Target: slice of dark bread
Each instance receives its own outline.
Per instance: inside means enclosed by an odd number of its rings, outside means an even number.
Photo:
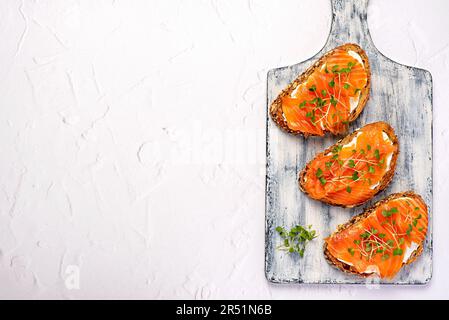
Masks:
[[[282,91],[270,106],[269,111],[271,117],[276,124],[285,131],[295,135],[303,135],[305,138],[314,134],[299,131],[295,131],[289,128],[283,115],[282,104],[282,97],[289,96],[294,89],[308,78],[313,73],[315,69],[320,68],[326,61],[327,57],[333,54],[335,50],[341,49],[349,51],[353,51],[360,55],[367,74],[367,84],[361,89],[359,102],[356,108],[351,113],[349,117],[349,123],[355,120],[364,108],[369,97],[370,91],[370,79],[371,73],[368,58],[364,50],[356,44],[348,43],[335,48],[324,55],[304,72],[301,74]]]
[[[352,217],[349,221],[344,224],[338,226],[336,231],[330,235],[332,236],[346,229],[359,221],[364,219],[374,212],[378,207],[391,200],[404,197],[412,198],[416,198],[423,202],[421,196],[417,194],[412,191],[408,191],[400,193],[395,193],[390,195],[384,199],[378,202],[371,207],[367,209],[362,213],[358,215]],[[369,273],[359,273],[354,267],[339,260],[330,253],[327,247],[327,243],[325,240],[323,247],[324,256],[329,263],[333,266],[339,269],[344,272],[357,275],[363,277],[368,277],[372,275]],[[415,261],[423,251],[423,243],[420,243],[416,249],[413,252],[407,261],[403,265],[408,265]]]
[[[388,123],[384,122],[376,122],[367,125],[363,127],[356,130],[322,152],[316,155],[305,167],[298,175],[299,188],[310,197],[313,199],[324,202],[331,205],[339,206],[348,208],[360,205],[370,200],[370,198],[362,202],[356,204],[348,205],[342,205],[338,203],[334,202],[330,199],[318,199],[309,194],[305,188],[305,180],[306,174],[310,167],[313,160],[318,157],[323,156],[327,154],[333,150],[337,146],[343,146],[346,144],[350,143],[354,136],[356,136],[359,131],[370,126],[376,126],[381,128],[383,132],[385,132],[393,143],[393,145],[398,146],[397,151],[393,155],[390,164],[389,170],[385,173],[380,182],[378,186],[374,189],[375,191],[371,198],[381,191],[386,188],[391,181],[394,175],[397,159],[399,152],[399,143],[397,137],[394,132],[394,130]]]

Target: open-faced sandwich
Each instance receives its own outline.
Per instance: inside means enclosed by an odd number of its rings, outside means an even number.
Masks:
[[[358,129],[316,156],[306,166],[299,174],[299,183],[300,189],[314,199],[333,205],[351,207],[359,205],[367,201],[387,186],[393,178],[399,147],[397,138],[392,127],[384,122],[375,122]]]
[[[374,274],[382,278],[393,278],[404,265],[412,263],[422,252],[428,226],[428,212],[426,204],[420,196],[412,192],[405,192],[391,195],[363,213],[354,217],[347,223],[338,227],[337,231],[326,239],[324,245],[324,255],[332,265],[345,272],[356,274],[365,277]]]
[[[369,97],[370,85],[370,67],[366,53],[357,44],[345,44],[328,52],[285,88],[273,102],[269,110],[272,118],[281,128],[292,134],[301,134],[305,136],[323,136],[327,131],[337,135],[346,132],[348,123],[355,120],[363,109]]]

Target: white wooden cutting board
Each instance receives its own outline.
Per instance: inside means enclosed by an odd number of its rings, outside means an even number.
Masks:
[[[381,280],[381,283],[406,284],[425,284],[430,280],[432,273],[432,83],[431,74],[425,70],[402,65],[391,60],[378,51],[371,39],[367,24],[367,12],[368,0],[332,0],[332,22],[330,34],[324,47],[313,57],[296,65],[269,70],[267,82],[267,164],[266,187],[266,226],[265,271],[267,279],[272,282],[283,283],[366,283],[365,279],[343,273],[329,265],[325,259],[322,251],[323,239],[335,230],[338,224],[344,223],[352,216],[361,212],[368,206],[394,192],[413,190],[422,196],[429,208],[429,226],[427,238],[422,255],[412,264],[404,267],[393,281]],[[337,141],[337,137],[314,137],[306,139],[282,132],[269,117],[268,107],[284,87],[325,53],[337,46],[348,42],[357,43],[365,50],[369,58],[372,75],[371,95],[366,107],[357,120],[350,125],[350,131],[371,122],[385,121],[391,124],[395,130],[400,143],[400,151],[395,175],[391,184],[366,205],[352,209],[334,207],[311,199],[299,190],[297,180],[298,173],[314,155]],[[275,248],[282,243],[274,228],[278,226],[290,227],[295,224],[312,225],[320,236],[308,244],[303,258],[296,257]]]

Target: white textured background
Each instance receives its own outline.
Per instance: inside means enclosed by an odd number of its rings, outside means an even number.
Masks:
[[[276,285],[269,284],[264,277],[265,105],[266,72],[272,68],[296,63],[310,57],[324,45],[330,25],[330,5],[328,0],[264,1],[260,0],[120,1],[23,1],[1,0],[0,10],[0,298],[400,298],[449,298],[449,231],[449,164],[448,85],[449,81],[449,1],[371,0],[367,15],[372,37],[379,50],[395,61],[431,70],[434,83],[434,273],[430,285],[422,287],[388,287]],[[79,272],[79,289],[73,288],[73,277]]]

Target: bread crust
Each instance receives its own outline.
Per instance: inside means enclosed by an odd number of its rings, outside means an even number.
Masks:
[[[307,194],[311,198],[331,205],[338,206],[346,208],[350,208],[361,205],[369,200],[381,191],[386,188],[391,181],[394,175],[397,160],[399,153],[399,142],[393,128],[389,124],[381,121],[368,124],[363,127],[356,130],[339,141],[333,145],[329,147],[322,152],[318,154],[310,161],[306,165],[303,170],[299,173],[298,177],[298,181],[300,190]],[[390,164],[390,168],[384,175],[380,181],[378,186],[374,189],[375,191],[371,198],[356,204],[348,205],[343,205],[332,201],[332,200],[316,198],[306,191],[305,186],[305,179],[307,171],[309,170],[313,160],[318,157],[323,156],[327,154],[333,150],[337,146],[344,145],[350,142],[357,133],[361,130],[370,127],[375,126],[381,127],[382,131],[386,133],[393,143],[393,145],[397,146],[397,151],[393,155]]]
[[[404,191],[406,192],[396,193],[392,194],[380,201],[379,201],[369,208],[360,214],[352,217],[349,221],[344,224],[338,226],[336,231],[328,237],[331,237],[348,228],[359,221],[364,219],[374,212],[378,207],[391,200],[403,197],[406,197],[418,199],[423,202],[424,202],[421,196],[417,194],[412,191]],[[359,273],[354,267],[343,262],[332,256],[327,247],[327,242],[325,241],[323,245],[323,252],[326,259],[331,265],[337,268],[346,273],[353,274],[363,277],[368,277],[373,274],[367,273]],[[416,260],[420,256],[423,251],[423,241],[414,251],[406,262],[402,266],[410,264]]]
[[[368,56],[362,48],[356,44],[348,43],[347,44],[341,45],[326,53],[304,72],[300,75],[284,89],[272,103],[269,108],[269,112],[273,120],[280,128],[289,133],[295,135],[302,135],[306,138],[310,136],[318,136],[315,134],[298,131],[293,130],[289,128],[283,115],[282,104],[282,98],[291,94],[294,89],[308,78],[313,73],[316,68],[320,68],[327,59],[327,57],[333,54],[335,50],[342,49],[347,51],[352,50],[359,54],[361,58],[367,73],[367,83],[361,90],[360,98],[357,107],[353,110],[349,116],[349,123],[355,120],[364,108],[368,99],[370,94],[371,74]],[[327,133],[329,130],[324,129]]]

